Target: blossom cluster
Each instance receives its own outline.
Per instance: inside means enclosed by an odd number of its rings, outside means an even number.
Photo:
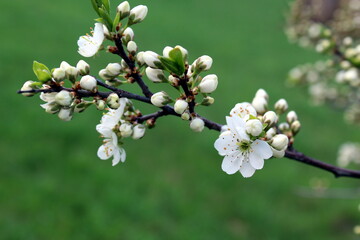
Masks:
[[[259,88],[251,104],[246,102],[236,104],[234,108],[230,111],[229,115],[226,119],[227,125],[224,126],[222,132],[214,145],[219,154],[224,157],[222,164],[222,168],[226,173],[231,174],[239,172],[246,178],[250,177],[254,174],[256,170],[262,169],[264,165],[264,160],[273,157],[280,158],[284,156],[289,144],[293,142],[293,138],[299,131],[301,126],[296,114],[293,110],[286,115],[286,122],[278,123],[281,115],[285,113],[288,109],[288,105],[285,99],[281,99],[276,102],[274,107],[276,112],[272,111],[268,111],[268,103],[269,97],[265,90]]]

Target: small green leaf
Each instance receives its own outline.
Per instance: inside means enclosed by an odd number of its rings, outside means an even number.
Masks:
[[[113,24],[112,32],[115,32],[116,30],[116,28],[120,21],[120,12],[117,12],[117,13],[114,19]]]
[[[53,79],[52,78],[50,70],[43,64],[40,63],[36,61],[34,61],[33,66],[33,70],[39,81],[43,83],[48,81],[49,80]]]
[[[165,68],[165,69],[171,73],[175,73],[175,74],[180,76],[181,75],[183,74],[183,70],[182,72],[180,68],[179,70],[178,64],[172,60],[168,58],[163,57],[159,57],[159,58],[161,62]]]
[[[96,0],[91,0],[92,4],[92,5],[94,9],[97,13],[99,15],[100,15],[99,11],[99,7],[102,5],[100,3],[100,6],[98,2],[100,1]]]
[[[110,14],[110,1],[108,0],[103,0],[103,4],[108,14],[109,12]]]
[[[169,56],[171,60],[172,60],[176,63],[178,71],[179,72],[181,72],[180,76],[181,75],[184,73],[185,69],[185,65],[183,56],[181,51],[179,48],[175,48],[169,52]]]
[[[102,17],[104,22],[104,23],[109,30],[112,30],[113,26],[112,25],[113,22],[109,15],[104,9],[105,8],[99,8],[100,17]]]

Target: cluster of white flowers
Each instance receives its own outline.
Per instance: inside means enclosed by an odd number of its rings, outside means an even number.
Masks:
[[[126,120],[126,116],[129,115],[129,111],[131,108],[132,103],[128,99],[124,98],[119,98],[119,106],[116,110],[110,109],[102,118],[100,124],[96,125],[96,130],[101,134],[104,139],[103,144],[99,148],[97,153],[99,158],[103,160],[106,160],[113,157],[112,164],[114,166],[120,162],[124,162],[126,158],[126,154],[125,150],[121,146],[122,144],[121,139],[131,137],[136,140],[142,138],[145,133],[145,126],[141,124],[136,124],[135,126]]]
[[[351,163],[360,164],[360,144],[358,143],[347,142],[347,143],[342,144],[338,151],[338,156],[337,161],[338,165],[342,167],[346,167]]]
[[[226,117],[227,124],[223,129],[222,133],[216,141],[214,145],[219,154],[224,157],[222,164],[222,170],[229,174],[233,174],[239,171],[243,177],[247,178],[252,176],[256,170],[262,169],[264,165],[264,160],[273,157],[283,157],[288,146],[289,142],[289,135],[281,134],[277,134],[275,125],[277,124],[280,115],[286,111],[288,107],[284,99],[279,100],[275,105],[276,113],[272,111],[267,111],[268,99],[268,95],[263,89],[259,89],[256,94],[252,104],[248,103],[242,103],[236,104],[234,108],[230,111],[230,116]],[[287,116],[288,120],[294,122],[297,120],[293,113]]]

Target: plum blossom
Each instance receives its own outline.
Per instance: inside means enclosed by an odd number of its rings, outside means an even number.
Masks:
[[[95,27],[93,32],[93,36],[86,35],[80,37],[77,43],[79,47],[78,51],[82,56],[87,57],[91,57],[95,55],[99,50],[105,38],[103,26],[101,23],[95,23]]]
[[[118,137],[115,131],[117,129],[115,128],[121,120],[122,115],[123,116],[127,100],[126,98],[121,98],[119,102],[121,106],[115,110],[111,109],[101,118],[101,123],[96,126],[96,130],[104,137],[103,144],[99,148],[97,154],[100,159],[105,160],[109,159],[109,158],[113,157],[112,164],[114,166],[120,162],[124,162],[126,158],[126,153],[124,149],[119,145]]]
[[[246,130],[246,123],[250,116],[256,116],[256,110],[248,103],[239,103],[231,111],[231,117],[226,117],[227,129],[223,131],[217,140],[216,140],[214,145],[219,154],[224,157],[222,164],[222,170],[229,174],[233,174],[239,171],[243,177],[247,178],[252,176],[256,170],[262,169],[264,165],[264,159],[268,159],[272,157],[272,150],[268,143],[253,136],[249,136]]]

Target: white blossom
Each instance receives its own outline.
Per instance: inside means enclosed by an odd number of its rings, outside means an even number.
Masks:
[[[198,86],[201,93],[211,93],[215,91],[217,87],[218,83],[218,77],[214,74],[210,74],[212,75],[208,75],[203,78]]]
[[[133,129],[132,124],[128,123],[124,122],[126,123],[122,123],[119,128],[119,130],[121,134],[121,136],[127,138],[125,137],[130,137],[132,135],[133,131]]]
[[[255,97],[252,102],[252,106],[256,109],[257,113],[262,114],[264,114],[267,110],[268,103],[266,99],[263,97]]]
[[[204,121],[200,118],[194,118],[190,123],[190,128],[195,132],[202,132],[204,128],[205,125]]]
[[[270,145],[277,150],[285,150],[287,148],[289,141],[289,140],[287,136],[283,134],[276,134],[272,139]]]
[[[275,109],[277,113],[281,114],[285,112],[288,108],[288,104],[286,100],[284,99],[279,99],[275,104]]]
[[[141,5],[134,7],[130,12],[130,18],[129,16],[130,22],[131,24],[135,24],[140,22],[144,20],[148,12],[148,10],[147,6],[143,5]]]
[[[249,135],[255,136],[255,137],[260,135],[261,134],[263,130],[263,126],[261,122],[257,119],[251,119],[247,121],[246,120],[245,130],[246,128],[246,133],[251,134]]]
[[[155,69],[150,67],[147,67],[145,72],[146,72],[147,77],[153,82],[156,83],[166,82],[167,80],[167,79],[164,74],[163,70],[159,69]]]
[[[129,41],[127,45],[127,49],[129,53],[134,54],[136,53],[138,49],[137,44],[133,41]]]
[[[213,59],[209,56],[206,55],[202,56],[196,60],[195,61],[193,64],[198,71],[206,71],[210,69],[212,65],[213,61]]]
[[[291,111],[287,114],[286,118],[288,123],[290,124],[299,119],[298,118],[298,117],[295,111]]]
[[[83,76],[80,81],[80,87],[83,89],[94,92],[95,90],[96,92],[97,86],[97,82],[95,78],[89,75],[85,75],[87,76]]]
[[[55,98],[56,94],[57,94],[56,92],[48,93],[43,93],[43,91],[40,95],[40,99],[46,102],[45,104],[41,104],[40,106],[48,113],[52,114],[56,113],[60,111],[60,106],[56,103]]]
[[[87,57],[91,57],[95,55],[99,50],[102,45],[103,42],[105,37],[103,27],[104,26],[100,23],[95,23],[95,27],[94,29],[93,36],[88,35],[82,36],[79,38],[78,43],[77,41],[79,47],[78,51],[82,56]]]
[[[158,92],[152,95],[151,98],[151,103],[156,106],[158,107],[162,107],[169,103],[170,102],[170,98],[168,94],[166,92],[162,91],[163,92]]]
[[[55,99],[56,103],[62,106],[63,106],[67,107],[71,105],[73,98],[72,94],[68,91],[64,90],[62,90],[55,95]]]
[[[106,69],[108,75],[112,77],[116,77],[117,76],[121,73],[122,67],[119,63],[109,63],[105,69]]]
[[[152,51],[146,51],[145,53],[144,51],[143,58],[145,62],[148,66],[156,69],[158,68],[157,65],[161,64],[160,60],[158,59],[159,55],[156,53]]]
[[[235,113],[232,117],[226,117],[228,130],[222,133],[216,141],[214,145],[219,154],[224,157],[222,164],[222,170],[229,174],[233,174],[239,171],[245,178],[251,177],[257,169],[262,169],[264,165],[264,159],[268,159],[272,157],[273,154],[271,148],[267,142],[257,139],[252,141],[246,131],[246,125],[245,120]]]
[[[235,116],[235,115],[246,120],[248,119],[250,115],[254,116],[255,118],[257,115],[257,113],[255,109],[250,103],[244,102],[245,103],[240,103],[236,104],[234,108],[230,111],[230,117]]]
[[[55,68],[52,73],[52,76],[55,81],[59,82],[65,79],[66,75],[66,72],[61,68]]]
[[[278,117],[275,112],[271,111],[269,111],[265,113],[263,117],[263,122],[267,124],[269,125],[267,126],[272,126],[277,123],[278,119]]]
[[[130,11],[130,5],[128,1],[126,1],[122,2],[122,3],[118,5],[117,10],[119,12],[122,19],[129,15]]]
[[[133,129],[133,133],[132,138],[136,140],[142,138],[144,136],[145,132],[145,126],[141,124],[136,125]]]
[[[73,109],[69,108],[63,108],[59,111],[58,116],[59,118],[64,121],[70,121],[72,119],[73,113]]]
[[[125,98],[121,98],[119,102],[120,102],[119,108],[115,110],[111,109],[102,118],[100,124],[96,125],[96,129],[104,138],[103,145],[100,146],[97,153],[98,157],[103,160],[106,160],[113,157],[112,164],[114,166],[120,162],[124,162],[126,158],[126,153],[124,149],[119,145],[118,138],[114,130],[116,126],[119,122],[124,112],[127,100]]]
[[[176,113],[181,114],[183,114],[186,109],[188,108],[188,104],[185,100],[181,99],[180,99],[176,101],[174,105],[174,109]]]
[[[76,67],[81,75],[88,75],[90,71],[90,65],[83,60],[81,60],[77,63]]]
[[[30,81],[26,81],[20,90],[23,91],[30,91],[34,89],[30,86],[35,82],[28,80]],[[35,93],[22,93],[23,96],[30,97],[35,95]]]

